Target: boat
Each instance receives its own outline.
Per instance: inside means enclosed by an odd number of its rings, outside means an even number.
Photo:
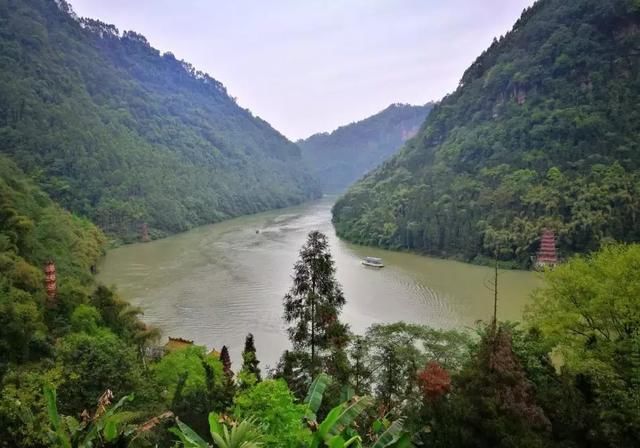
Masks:
[[[380,268],[385,267],[381,258],[370,257],[366,257],[362,260],[362,264],[366,266]]]

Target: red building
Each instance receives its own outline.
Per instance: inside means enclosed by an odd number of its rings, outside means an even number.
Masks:
[[[551,230],[545,229],[542,234],[539,249],[536,258],[536,267],[555,266],[558,262],[556,250],[556,242],[555,233]]]

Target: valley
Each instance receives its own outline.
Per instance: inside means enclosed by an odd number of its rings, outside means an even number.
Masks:
[[[640,446],[640,75],[640,2],[636,0],[518,0],[427,2],[122,2],[47,0],[0,0],[0,448],[323,448],[612,448]]]

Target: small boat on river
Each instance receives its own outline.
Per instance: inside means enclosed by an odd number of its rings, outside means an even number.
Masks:
[[[370,257],[366,257],[362,260],[362,264],[366,266],[380,268],[385,267],[381,258]]]

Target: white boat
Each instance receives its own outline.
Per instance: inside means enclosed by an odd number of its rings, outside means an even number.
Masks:
[[[385,267],[381,258],[369,257],[365,257],[362,261],[362,265],[379,268]]]

